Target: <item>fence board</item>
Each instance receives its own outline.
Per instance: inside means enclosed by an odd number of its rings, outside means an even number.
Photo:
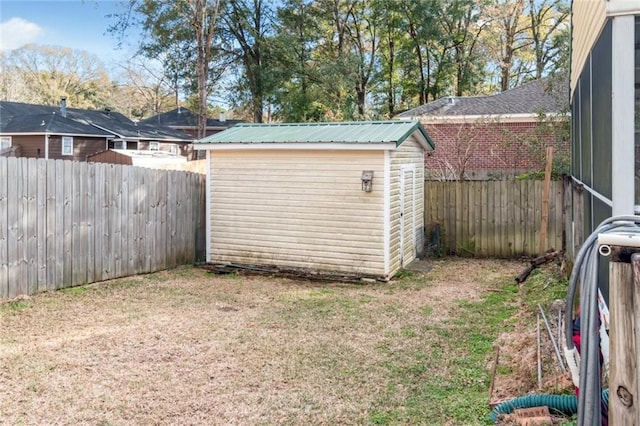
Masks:
[[[101,281],[105,279],[103,263],[106,225],[103,219],[104,214],[105,196],[104,192],[105,180],[105,174],[106,164],[97,163],[92,166],[95,172],[94,179],[94,208],[93,213],[95,226],[94,237],[94,276],[96,281]]]
[[[83,189],[83,197],[86,201],[86,210],[85,214],[86,218],[86,244],[87,249],[86,258],[86,282],[95,282],[95,234],[96,230],[95,215],[95,167],[91,167],[87,166],[87,174],[83,180],[84,184]]]
[[[47,167],[46,212],[45,211],[46,219],[46,290],[55,290],[56,278],[55,272],[56,268],[56,240],[55,236],[56,224],[56,215],[54,214],[56,210],[56,162],[46,162]]]
[[[122,227],[123,223],[127,219],[121,214],[112,214],[115,212],[122,212],[122,173],[123,165],[114,165],[111,170],[111,178],[114,185],[114,191],[112,194],[112,203],[109,216],[112,220],[112,231],[111,235],[112,239],[112,249],[114,250],[113,265],[113,273],[115,277],[121,277],[126,275],[123,270],[122,259],[122,246],[123,236]]]
[[[61,286],[66,287],[72,285],[71,277],[72,273],[72,238],[73,216],[72,204],[73,192],[72,190],[73,162],[61,162],[63,170],[63,183],[62,192],[63,196],[62,229],[62,251],[63,255],[61,264],[63,265]]]
[[[514,255],[521,253],[524,253],[524,240],[520,230],[524,228],[524,223],[522,205],[523,196],[522,185],[517,182],[513,181],[511,185],[513,189],[512,194],[514,202],[514,227],[513,231]]]
[[[478,237],[478,243],[479,249],[476,253],[482,256],[488,256],[490,252],[488,242],[486,236],[488,232],[489,226],[488,222],[489,218],[488,211],[488,182],[485,181],[481,183],[481,195],[480,202],[481,206],[480,215],[480,233]]]
[[[80,213],[82,208],[80,167],[81,163],[73,161],[71,169],[71,196],[70,200],[71,220],[71,284],[74,286],[82,284],[84,281],[81,275],[86,272],[82,264],[82,237],[80,229],[81,225]]]
[[[480,256],[511,257],[525,255],[537,255],[536,237],[539,233],[542,195],[542,185],[539,181],[508,181],[456,182],[425,181],[425,198],[430,206],[425,211],[425,220],[429,223],[440,223],[445,239],[445,247],[448,252],[458,254],[468,253],[469,249],[473,249],[473,255]],[[562,250],[562,236],[565,220],[562,213],[563,193],[563,183],[553,181],[551,187],[553,196],[550,200],[551,211],[549,223],[549,241],[553,241],[556,249]]]
[[[16,231],[17,243],[15,260],[16,264],[17,272],[20,281],[19,294],[29,293],[30,289],[28,285],[28,261],[26,257],[27,249],[28,217],[27,213],[28,209],[28,174],[28,162],[18,162],[18,168],[20,176],[17,180],[18,203],[16,220],[17,222]]]
[[[168,256],[167,266],[172,269],[176,264],[175,239],[176,211],[176,205],[175,198],[178,192],[174,193],[168,192],[167,199],[167,242],[168,246],[167,250]],[[168,177],[171,182],[175,181],[174,173],[170,171]]]
[[[146,235],[144,254],[144,266],[145,272],[153,271],[151,258],[152,256],[154,239],[153,238],[153,220],[155,216],[155,199],[156,195],[155,178],[154,170],[147,170],[146,177],[150,184],[145,187],[148,188],[146,195],[145,224],[145,230],[144,234]]]
[[[6,161],[0,161],[0,297],[4,298],[8,298],[9,286],[8,243],[8,186],[8,170]]]
[[[126,223],[128,239],[127,246],[127,270],[128,274],[136,274],[136,262],[135,255],[137,247],[137,241],[138,237],[136,224],[137,218],[137,205],[136,201],[137,193],[137,182],[136,177],[137,175],[132,168],[128,168],[128,185],[130,189],[127,194],[127,205],[128,215]]]
[[[509,226],[512,222],[513,218],[510,209],[512,202],[509,198],[509,181],[503,180],[500,183],[500,206],[503,206],[500,210],[501,214],[500,221],[500,229],[498,233],[500,236],[500,249],[501,257],[508,257],[512,256],[509,246],[510,243],[509,236],[510,231]]]
[[[37,174],[36,181],[37,201],[36,199],[37,210],[34,214],[36,215],[37,227],[35,236],[37,256],[37,260],[36,265],[37,275],[35,287],[35,291],[43,291],[47,289],[47,283],[46,266],[47,262],[46,249],[46,239],[38,237],[43,235],[47,235],[47,217],[46,213],[47,201],[47,163],[43,161],[37,161],[36,166]]]
[[[513,257],[515,254],[515,235],[516,231],[515,222],[516,217],[515,188],[512,181],[505,181],[504,183],[507,193],[506,200],[507,198],[507,220],[505,236],[507,253],[505,254],[509,257]]]
[[[24,266],[27,270],[27,284],[29,294],[37,292],[38,276],[38,248],[37,235],[38,231],[37,226],[38,175],[37,174],[37,163],[35,158],[29,158],[26,164],[27,166],[26,174],[24,177],[26,185],[25,209],[23,218],[25,231],[24,232],[25,243],[23,247],[23,258]]]
[[[494,223],[493,237],[494,241],[494,249],[499,257],[504,256],[504,243],[503,239],[504,217],[506,216],[504,213],[505,206],[502,199],[503,191],[503,181],[497,181],[493,191],[494,199],[494,214],[495,218]]]
[[[18,224],[18,206],[19,202],[17,185],[18,186],[18,160],[11,157],[6,160],[8,174],[7,183],[7,196],[8,200],[7,207],[7,221],[6,225],[7,231],[7,255],[6,259],[7,267],[7,278],[9,285],[7,297],[15,297],[18,293],[20,287],[16,284],[18,279],[17,266],[15,261],[18,242],[17,230]],[[17,178],[11,179],[12,176]]]
[[[185,174],[180,175],[181,185],[183,189],[179,194],[180,203],[178,211],[179,216],[177,217],[183,218],[187,216],[186,213],[187,193],[186,188],[187,175]],[[178,234],[177,232],[178,242],[178,247],[183,247],[186,239],[185,231],[184,227],[185,221],[183,220],[178,220],[177,224],[178,228]],[[184,261],[185,255],[185,250],[181,249],[178,254],[178,262],[181,263]]]
[[[88,280],[88,263],[89,231],[89,206],[91,199],[85,195],[89,184],[88,173],[88,163],[79,163],[78,173],[79,187],[77,193],[79,205],[78,219],[79,231],[79,244],[80,244],[77,262],[78,263],[76,280],[78,280],[77,285],[85,284]]]
[[[482,216],[481,205],[482,182],[474,182],[473,197],[473,228],[474,236],[473,240],[475,249],[477,251],[481,251],[480,243],[481,231],[481,220]]]
[[[496,184],[488,185],[488,193],[487,197],[488,201],[488,206],[491,212],[491,213],[488,212],[490,218],[488,222],[488,232],[486,236],[490,253],[495,253],[495,255],[499,255],[500,251],[498,245],[498,240],[496,236],[497,231],[497,227],[498,213],[496,210],[496,206],[498,206],[499,201],[499,197],[496,197],[496,193],[498,189],[496,188]]]
[[[106,238],[107,279],[116,278],[116,260],[119,248],[117,240],[117,215],[110,213],[117,208],[117,187],[111,183],[117,182],[115,170],[116,165],[109,164],[105,171],[106,176],[105,187],[105,206],[104,215],[102,219],[107,223],[108,231]]]
[[[535,239],[536,231],[538,227],[535,212],[535,196],[534,192],[535,188],[535,182],[531,181],[525,181],[526,189],[526,221],[527,225],[525,228],[525,251],[533,250],[537,251],[537,245]]]
[[[144,263],[144,254],[146,241],[145,228],[145,208],[147,194],[146,185],[147,181],[145,173],[141,172],[138,176],[138,180],[136,188],[137,195],[136,200],[136,216],[135,227],[136,237],[135,260],[135,273],[137,274],[145,272]]]

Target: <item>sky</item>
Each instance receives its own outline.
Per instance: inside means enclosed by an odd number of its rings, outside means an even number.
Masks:
[[[115,19],[106,17],[106,15],[123,11],[122,0],[0,0],[0,52],[18,48],[29,43],[60,46],[87,51],[98,56],[107,67],[110,61],[124,59],[132,48],[116,49],[117,40],[107,33],[107,28]]]

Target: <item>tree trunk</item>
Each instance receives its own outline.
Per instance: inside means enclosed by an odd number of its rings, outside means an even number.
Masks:
[[[358,108],[358,113],[360,117],[363,117],[365,113],[365,98],[366,92],[363,84],[358,84],[360,85],[356,85],[357,102]]]
[[[394,41],[393,41],[390,29],[389,30],[388,40],[389,52],[389,63],[388,78],[387,97],[387,101],[390,118],[395,114],[395,106],[394,87],[393,83],[394,65],[394,57],[395,53],[394,46]]]

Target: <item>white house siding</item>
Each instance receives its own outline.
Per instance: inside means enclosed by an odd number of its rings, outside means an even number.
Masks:
[[[416,246],[410,242],[420,243],[421,238],[414,238],[417,232],[422,232],[424,225],[424,152],[422,147],[417,143],[413,137],[409,137],[398,149],[390,152],[391,159],[390,174],[390,207],[389,270],[391,275],[416,257]],[[409,224],[415,223],[415,227],[407,225],[404,233],[407,243],[404,247],[404,256],[401,256],[400,248],[401,208],[400,182],[402,169],[412,165],[415,172],[414,180],[415,184],[414,193],[415,210],[410,213],[415,214],[415,222],[412,217],[404,217]]]
[[[383,181],[384,151],[274,150],[217,150],[211,151],[211,253],[211,262],[230,262],[355,273],[380,276],[384,274],[384,238]],[[374,170],[373,192],[364,192],[361,188],[361,175],[363,170]]]
[[[607,2],[603,0],[574,0],[572,8],[572,53],[571,76],[571,92],[573,93],[587,58],[600,34],[605,25],[607,14]]]

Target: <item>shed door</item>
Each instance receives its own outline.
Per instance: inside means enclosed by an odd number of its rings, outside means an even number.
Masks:
[[[409,165],[401,167],[400,186],[400,241],[401,267],[405,266],[415,258],[415,221],[416,217],[415,189],[416,185],[415,178],[415,170],[413,165]]]

